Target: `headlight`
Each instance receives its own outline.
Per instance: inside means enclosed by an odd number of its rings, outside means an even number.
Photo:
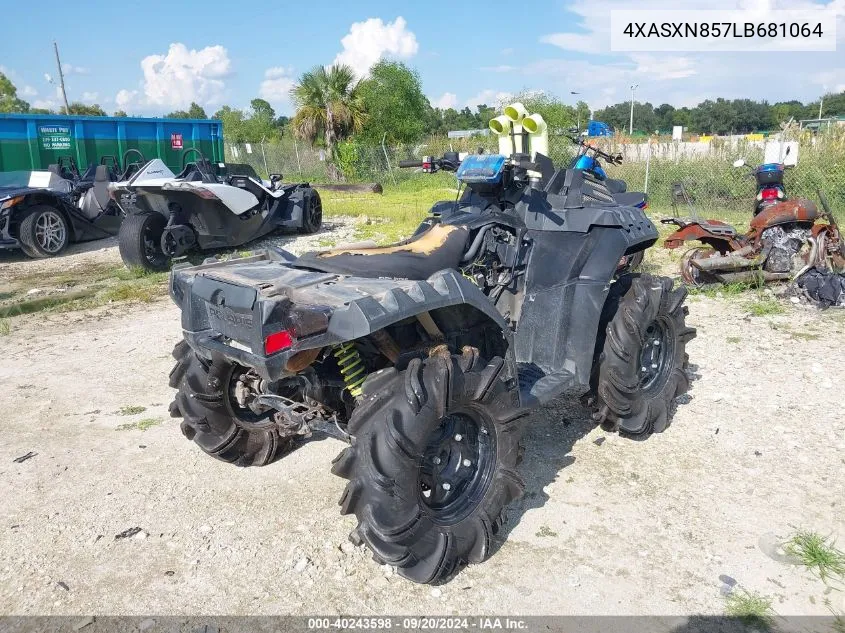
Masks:
[[[15,205],[23,201],[26,196],[16,196],[5,201],[0,204],[0,210],[4,210],[10,208]]]

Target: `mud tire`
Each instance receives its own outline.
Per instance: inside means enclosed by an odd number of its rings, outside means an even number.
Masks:
[[[206,453],[217,459],[240,466],[263,466],[271,463],[280,457],[289,446],[290,440],[280,437],[276,426],[268,415],[264,417],[242,411],[230,396],[229,389],[233,374],[242,368],[215,354],[210,360],[197,356],[184,339],[175,346],[173,355],[177,362],[170,374],[170,386],[179,390],[170,406],[170,416],[183,418],[181,429],[184,436],[193,441]]]
[[[618,430],[624,435],[643,440],[653,433],[665,430],[669,424],[674,399],[689,390],[687,342],[696,336],[696,330],[685,325],[688,309],[683,304],[687,294],[684,287],[673,288],[672,279],[648,275],[626,275],[612,285],[604,306],[596,346],[597,358],[593,368],[592,383],[597,409],[596,417],[608,430]],[[655,340],[661,341],[657,356],[652,358],[659,367],[643,373],[643,356]]]
[[[359,521],[351,540],[364,542],[372,551],[376,561],[396,567],[399,575],[418,583],[439,583],[449,579],[468,563],[480,563],[490,555],[491,542],[503,522],[505,508],[522,494],[524,485],[516,470],[523,424],[519,412],[517,387],[506,385],[501,376],[504,364],[500,357],[485,363],[474,348],[465,348],[463,355],[451,355],[444,349],[424,360],[414,359],[403,372],[392,368],[373,374],[364,385],[364,400],[352,415],[348,427],[354,442],[336,458],[331,472],[349,481],[340,500],[341,514],[354,514]],[[484,473],[482,486],[461,488],[453,500],[462,500],[462,511],[449,516],[424,500],[424,469],[429,468],[432,437],[448,436],[454,419],[468,415],[479,422],[479,449],[478,472]]]

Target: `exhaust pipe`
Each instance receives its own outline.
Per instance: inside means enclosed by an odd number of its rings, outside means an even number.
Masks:
[[[543,118],[540,114],[533,114],[524,118],[522,122],[523,128],[529,133],[529,151],[533,160],[538,153],[548,157],[549,152],[548,133],[547,125]]]
[[[490,120],[488,126],[498,137],[499,153],[505,156],[509,156],[515,152],[515,148],[510,135],[512,126],[512,120],[504,115],[500,115]],[[519,141],[521,148],[521,135]]]

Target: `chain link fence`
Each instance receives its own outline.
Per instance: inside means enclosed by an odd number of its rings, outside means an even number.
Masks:
[[[622,165],[604,165],[609,177],[625,180],[630,191],[647,191],[651,208],[662,214],[672,213],[672,195],[674,183],[682,183],[698,212],[718,217],[720,212],[748,214],[754,203],[755,185],[749,169],[732,167],[735,159],[743,157],[748,165],[754,166],[764,161],[765,142],[739,139],[718,139],[705,143],[678,143],[670,141],[622,144],[610,137],[589,140],[610,153],[622,153],[624,158]],[[387,186],[421,176],[414,170],[397,168],[399,160],[420,158],[425,155],[440,156],[446,151],[497,152],[497,138],[491,135],[460,139],[433,137],[417,144],[392,147],[365,145],[355,142],[343,142],[338,147],[337,166],[347,182],[379,182]],[[784,132],[783,139],[798,141],[798,165],[785,173],[785,185],[789,196],[817,199],[819,189],[823,192],[839,218],[845,219],[845,128],[811,137],[799,131]],[[278,141],[236,144],[226,144],[226,161],[251,164],[259,174],[282,173],[287,181],[330,182],[324,151],[293,139],[283,139]],[[578,149],[567,136],[551,136],[549,146],[550,157],[559,168],[570,164]],[[690,208],[678,208],[678,213],[689,216]]]

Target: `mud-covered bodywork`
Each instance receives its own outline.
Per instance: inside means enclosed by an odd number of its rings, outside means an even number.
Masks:
[[[414,252],[412,244],[356,255],[348,249],[335,249],[343,258],[305,256],[298,259],[280,250],[250,258],[175,269],[171,278],[171,295],[182,310],[182,324],[187,342],[202,355],[214,352],[258,371],[267,381],[291,374],[291,360],[304,350],[329,348],[343,342],[357,340],[421,314],[428,314],[447,340],[470,340],[472,328],[486,327],[485,345],[497,345],[514,379],[518,372],[525,406],[547,401],[564,391],[586,392],[589,384],[599,318],[619,260],[625,254],[643,250],[655,242],[658,231],[640,208],[617,206],[602,183],[582,173],[569,170],[549,180],[545,189],[524,190],[507,211],[470,192],[452,205],[440,203],[430,225],[457,226],[466,234],[466,245],[447,268],[415,278],[382,278],[366,275],[367,257],[380,258]],[[264,353],[268,337],[276,332],[289,332],[293,341],[288,349],[269,355]],[[472,262],[488,254],[498,272],[492,281],[474,277]],[[345,275],[339,266],[347,259],[355,262],[343,264],[357,272]],[[470,321],[457,309],[467,310],[475,316]],[[334,268],[319,263],[338,258]],[[413,240],[426,240],[430,229]],[[491,331],[498,342],[489,343]],[[313,270],[322,265],[329,271]]]

